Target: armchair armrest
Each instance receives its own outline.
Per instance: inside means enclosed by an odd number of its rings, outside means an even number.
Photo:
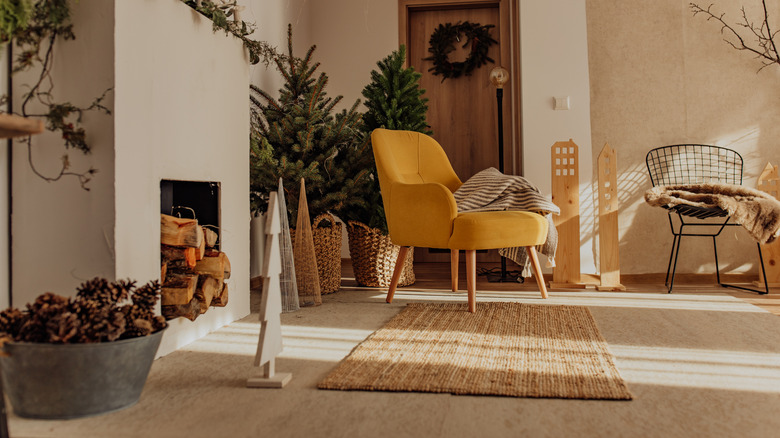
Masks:
[[[424,183],[410,184],[397,182],[391,184],[389,209],[386,213],[391,240],[397,245],[442,248],[447,248],[448,242],[452,232],[452,223],[457,214],[457,206],[452,192],[445,186],[439,183]]]

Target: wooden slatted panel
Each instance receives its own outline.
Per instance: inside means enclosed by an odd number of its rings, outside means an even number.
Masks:
[[[571,140],[563,142],[557,142],[551,147],[552,169],[552,200],[561,210],[560,215],[554,217],[555,223],[559,236],[558,248],[556,255],[556,266],[553,270],[553,281],[550,287],[581,287],[580,264],[579,178],[578,146]]]
[[[768,244],[761,245],[766,273],[767,282],[771,286],[777,287],[780,286],[780,239]],[[767,163],[767,164],[759,177],[757,185],[758,189],[770,194],[780,200],[780,180],[778,172],[778,166]],[[757,284],[763,288],[764,283],[763,274],[759,268],[759,280]]]
[[[599,230],[600,274],[600,284],[596,289],[601,290],[625,290],[625,286],[620,283],[619,249],[618,206],[616,164],[616,151],[606,143],[598,158],[598,182]]]

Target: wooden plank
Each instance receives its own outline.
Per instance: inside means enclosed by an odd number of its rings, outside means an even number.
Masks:
[[[598,157],[598,187],[599,227],[600,283],[596,290],[623,291],[627,289],[620,282],[619,247],[618,202],[616,166],[616,151],[606,143]]]
[[[206,243],[207,248],[212,248],[217,245],[216,244],[218,240],[218,234],[214,231],[207,227],[203,227],[204,236]]]
[[[197,288],[198,280],[198,275],[190,275],[186,276],[176,277],[165,282],[161,289],[161,305],[181,305],[189,303],[192,299]]]
[[[201,276],[198,289],[195,294],[200,300],[200,312],[205,313],[211,305],[214,298],[218,296],[221,292],[224,284],[222,279],[209,276]]]
[[[41,119],[33,118],[27,118],[12,114],[2,113],[0,116],[0,138],[4,139],[31,135],[41,133],[44,129],[43,121]]]
[[[183,246],[196,248],[200,247],[204,237],[202,228],[198,224],[196,219],[190,219],[180,218],[168,215],[161,214],[161,243],[166,245],[177,246]]]
[[[202,274],[208,275],[214,277],[227,278],[225,277],[226,265],[226,256],[223,252],[219,252],[216,256],[206,256],[202,259],[196,262],[195,266],[193,267],[193,271]]]
[[[558,249],[556,253],[556,266],[553,270],[553,280],[549,287],[584,287],[581,281],[580,268],[580,228],[579,205],[579,170],[578,147],[571,138],[569,141],[555,142],[551,148],[552,170],[552,200],[561,210],[560,215],[553,215],[555,225],[559,233]]]
[[[219,307],[224,307],[228,304],[229,296],[229,289],[227,283],[223,283],[223,287],[221,292],[219,296],[215,297],[211,304],[212,306]]]
[[[167,319],[172,319],[178,317],[184,317],[192,321],[193,321],[201,314],[200,309],[200,301],[197,296],[193,296],[192,300],[189,303],[180,305],[165,305],[161,306],[161,314]]]
[[[780,239],[768,244],[762,244],[761,248],[764,261],[764,267],[766,270],[766,280],[770,287],[775,287],[780,286]],[[760,175],[757,182],[757,188],[771,195],[780,200],[780,178],[778,172],[778,166],[768,163]],[[759,268],[759,281],[755,284],[763,289],[764,283],[764,275]]]

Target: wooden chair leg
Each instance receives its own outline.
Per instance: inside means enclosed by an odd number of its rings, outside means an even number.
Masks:
[[[458,273],[459,265],[459,250],[455,249],[451,249],[451,288],[454,293],[458,290],[458,279],[459,271]]]
[[[466,262],[467,282],[468,304],[468,311],[475,314],[476,308],[476,250],[466,250]]]
[[[401,246],[399,252],[394,269],[391,279],[391,283],[388,290],[386,301],[388,303],[392,303],[393,297],[402,273],[403,271],[403,267],[406,256],[410,248],[409,246]]]
[[[548,296],[541,268],[535,247],[529,245],[526,249],[530,259],[532,268],[538,285],[543,299],[547,299]]]

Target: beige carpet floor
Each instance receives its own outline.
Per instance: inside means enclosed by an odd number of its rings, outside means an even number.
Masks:
[[[522,398],[421,393],[401,393],[319,390],[316,385],[358,344],[392,318],[409,302],[465,302],[465,294],[413,288],[400,289],[393,304],[384,303],[384,293],[371,289],[349,288],[324,297],[324,305],[282,315],[285,350],[277,361],[277,370],[294,373],[290,384],[282,390],[245,388],[246,379],[260,372],[252,366],[259,328],[256,314],[235,322],[176,352],[155,361],[140,403],[123,411],[85,419],[62,421],[26,420],[10,416],[11,437],[412,437],[627,437],[780,437],[780,318],[734,297],[707,292],[665,294],[657,292],[552,292],[544,304],[564,304],[588,306],[634,398],[631,402],[619,401]],[[542,302],[536,291],[508,292],[489,290],[478,295],[480,301]]]

